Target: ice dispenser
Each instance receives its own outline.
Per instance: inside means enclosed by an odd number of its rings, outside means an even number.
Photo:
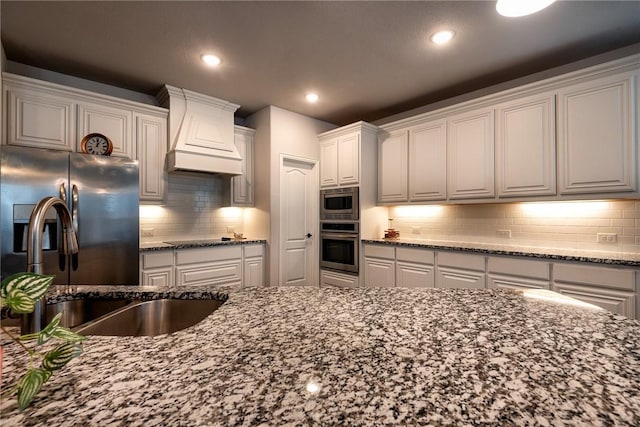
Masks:
[[[26,252],[27,246],[27,235],[29,220],[32,212],[35,206],[34,204],[17,204],[13,206],[13,253],[22,253]],[[57,250],[58,233],[57,230],[58,227],[56,214],[54,209],[50,209],[46,214],[45,225],[43,231],[43,250]]]

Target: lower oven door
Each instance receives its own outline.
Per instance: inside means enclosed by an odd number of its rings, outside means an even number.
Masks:
[[[320,258],[320,264],[321,268],[326,268],[339,271],[353,273],[358,273],[359,269],[359,241],[358,234],[340,233],[321,233]]]

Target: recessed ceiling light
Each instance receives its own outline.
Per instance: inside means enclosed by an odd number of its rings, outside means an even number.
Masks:
[[[305,97],[306,100],[311,103],[315,103],[319,100],[319,96],[315,93],[307,93]]]
[[[445,31],[440,31],[436,33],[431,36],[431,41],[436,44],[441,45],[443,45],[449,42],[453,37],[455,33],[453,31],[447,30],[443,30]]]
[[[218,57],[214,55],[210,54],[205,54],[201,56],[202,60],[208,65],[213,67],[218,65],[221,63],[221,59]]]
[[[551,5],[556,0],[497,0],[496,9],[499,14],[508,17],[517,17],[529,15],[537,12]]]

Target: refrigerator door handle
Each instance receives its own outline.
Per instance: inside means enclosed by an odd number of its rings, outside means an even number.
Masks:
[[[66,203],[67,201],[66,192],[66,188],[64,183],[61,183],[59,189],[59,191],[60,199]]]
[[[75,232],[78,233],[78,204],[79,194],[77,186],[74,183],[72,186],[72,205],[71,209],[72,221]],[[72,271],[77,271],[79,262],[78,253],[76,253],[71,255],[71,267]]]
[[[73,183],[72,190],[72,203],[71,210],[73,226],[76,233],[78,233],[78,190],[77,186]]]

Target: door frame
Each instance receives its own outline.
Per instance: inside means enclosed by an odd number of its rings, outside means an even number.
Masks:
[[[284,190],[283,192],[284,182],[283,178],[285,161],[288,161],[305,164],[311,167],[311,175],[313,180],[311,192],[312,190],[311,219],[311,232],[313,236],[311,250],[312,261],[309,276],[312,280],[308,285],[319,286],[319,217],[318,213],[319,207],[319,188],[318,181],[319,177],[318,168],[319,160],[290,154],[280,153],[279,169],[278,222],[278,284],[283,286],[283,265],[285,246],[284,237],[283,216]]]

